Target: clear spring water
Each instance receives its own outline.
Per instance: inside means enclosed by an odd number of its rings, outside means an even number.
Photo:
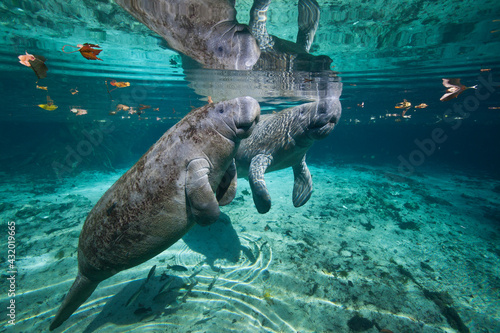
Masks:
[[[240,260],[233,261],[193,245],[204,241],[196,234],[159,258],[157,276],[174,260],[191,268],[208,256],[227,271],[217,297],[204,294],[217,272],[206,264],[191,297],[174,311],[154,303],[151,314],[146,306],[125,309],[119,300],[129,298],[127,282],[144,278],[152,264],[146,263],[141,269],[118,277],[67,326],[80,331],[202,331],[235,330],[253,332],[281,331],[342,332],[359,329],[350,320],[358,315],[394,332],[463,332],[464,327],[453,325],[428,292],[448,292],[453,300],[443,306],[456,310],[470,332],[495,332],[500,330],[498,269],[499,265],[500,75],[500,5],[495,1],[319,1],[322,16],[310,53],[329,56],[343,84],[341,122],[328,138],[315,143],[308,154],[316,188],[307,211],[291,208],[289,172],[269,178],[269,187],[287,188],[276,194],[272,215],[259,215],[254,208],[245,179],[240,180],[240,199],[225,210],[239,236],[230,240],[244,244]],[[263,82],[281,74],[206,70],[184,71],[181,58],[162,39],[133,18],[112,1],[3,1],[0,5],[0,94],[2,103],[0,118],[2,193],[2,304],[8,304],[7,222],[17,222],[17,325],[9,326],[5,305],[0,312],[4,331],[45,331],[76,272],[76,238],[87,213],[103,192],[168,129],[192,109],[206,104],[208,96],[217,101],[228,95],[259,95],[263,114],[306,102],[303,98],[272,84],[251,88],[247,82]],[[274,1],[268,12],[268,32],[286,40],[294,40],[298,29],[296,1]],[[17,56],[27,52],[47,57],[48,77],[38,81],[32,71],[18,62]],[[87,42],[101,45],[100,61],[88,61],[78,53],[64,54],[61,47]],[[445,103],[439,100],[446,90],[442,78],[459,78],[465,86],[480,85]],[[247,23],[250,1],[236,1],[239,22]],[[151,105],[140,115],[116,110],[118,103],[138,108]],[[395,106],[405,99],[413,104],[403,118]],[[189,273],[166,271],[178,279],[179,291]],[[59,108],[45,111],[37,105],[47,103],[48,95]],[[131,87],[112,89],[111,80],[129,82]],[[91,322],[103,311],[116,320]],[[102,133],[102,139],[92,143],[87,133]],[[80,149],[84,152],[66,162],[69,153]],[[87,114],[78,116],[70,109],[85,109]],[[390,174],[410,179],[398,183]],[[328,223],[327,232],[313,225]],[[311,223],[311,227],[298,228],[296,224]],[[394,234],[382,234],[396,225]],[[402,223],[417,222],[419,228]],[[445,270],[453,261],[457,268]],[[426,109],[413,107],[426,102]],[[114,294],[126,293],[113,301]]]

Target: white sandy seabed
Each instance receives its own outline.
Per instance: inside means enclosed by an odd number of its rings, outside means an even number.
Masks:
[[[463,173],[428,170],[423,174],[401,177],[387,168],[364,165],[310,165],[315,190],[308,203],[299,209],[292,206],[293,173],[290,169],[267,174],[266,179],[273,201],[271,212],[261,215],[255,210],[247,180],[239,179],[237,198],[229,205],[222,207],[222,218],[210,227],[195,227],[179,242],[148,262],[120,273],[101,283],[91,297],[55,332],[406,332],[500,332],[500,182]],[[80,230],[87,214],[100,197],[125,170],[112,174],[84,173],[61,184],[4,177],[1,190],[0,216],[5,230],[0,238],[1,262],[3,268],[0,316],[1,332],[47,332],[50,323],[77,272],[77,243]],[[7,306],[12,298],[8,296],[7,224],[10,220],[16,223],[16,325],[10,326]],[[156,265],[155,275],[145,282],[152,265]]]

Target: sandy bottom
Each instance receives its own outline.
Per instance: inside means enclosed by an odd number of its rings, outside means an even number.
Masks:
[[[314,193],[305,207],[293,208],[292,201],[293,175],[291,169],[265,175],[274,202],[269,213],[260,216],[255,209],[247,180],[240,178],[236,198],[230,205],[223,207],[221,220],[209,227],[195,227],[181,241],[146,263],[118,274],[100,284],[91,297],[55,332],[380,332],[500,332],[500,182],[466,173],[428,170],[423,174],[403,178],[388,168],[353,164],[341,166],[310,165],[314,183]],[[113,174],[84,173],[63,183],[36,182],[2,176],[0,192],[0,214],[3,229],[0,241],[3,272],[0,315],[1,332],[12,330],[7,321],[8,289],[7,222],[14,221],[16,226],[16,332],[47,332],[49,325],[77,272],[77,243],[80,230],[87,214],[100,197],[125,170]],[[156,268],[153,277],[145,281],[153,264]]]

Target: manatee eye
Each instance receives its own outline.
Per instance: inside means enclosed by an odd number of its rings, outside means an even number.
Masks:
[[[222,48],[224,47],[220,46],[219,45],[218,50],[221,54],[222,53],[224,49]]]
[[[221,106],[220,106],[215,110],[221,114],[224,113],[224,108]]]

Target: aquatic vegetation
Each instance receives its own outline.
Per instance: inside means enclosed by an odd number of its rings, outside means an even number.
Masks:
[[[437,305],[440,310],[442,314],[446,319],[449,325],[460,333],[469,333],[470,331],[465,325],[458,313],[452,306],[453,301],[451,297],[448,292],[435,292],[425,289],[424,288],[423,293],[426,298],[432,301]]]
[[[274,304],[271,292],[271,289],[265,289],[262,297],[267,303],[271,305]]]
[[[347,323],[347,325],[352,331],[356,332],[360,332],[365,331],[373,327],[374,323],[370,320],[361,316],[357,313],[355,316],[350,319]]]
[[[407,202],[403,205],[406,209],[410,210],[415,211],[419,209],[420,208],[418,204],[414,202]]]
[[[64,250],[60,250],[55,256],[55,258],[59,260],[63,258],[64,258]]]
[[[341,270],[343,271],[340,271],[337,273],[339,277],[340,276],[342,278],[347,278],[349,274],[349,272],[345,270]]]
[[[402,222],[398,223],[399,228],[403,230],[409,230],[416,231],[420,231],[420,228],[418,224],[412,221],[407,221],[409,222]]]

